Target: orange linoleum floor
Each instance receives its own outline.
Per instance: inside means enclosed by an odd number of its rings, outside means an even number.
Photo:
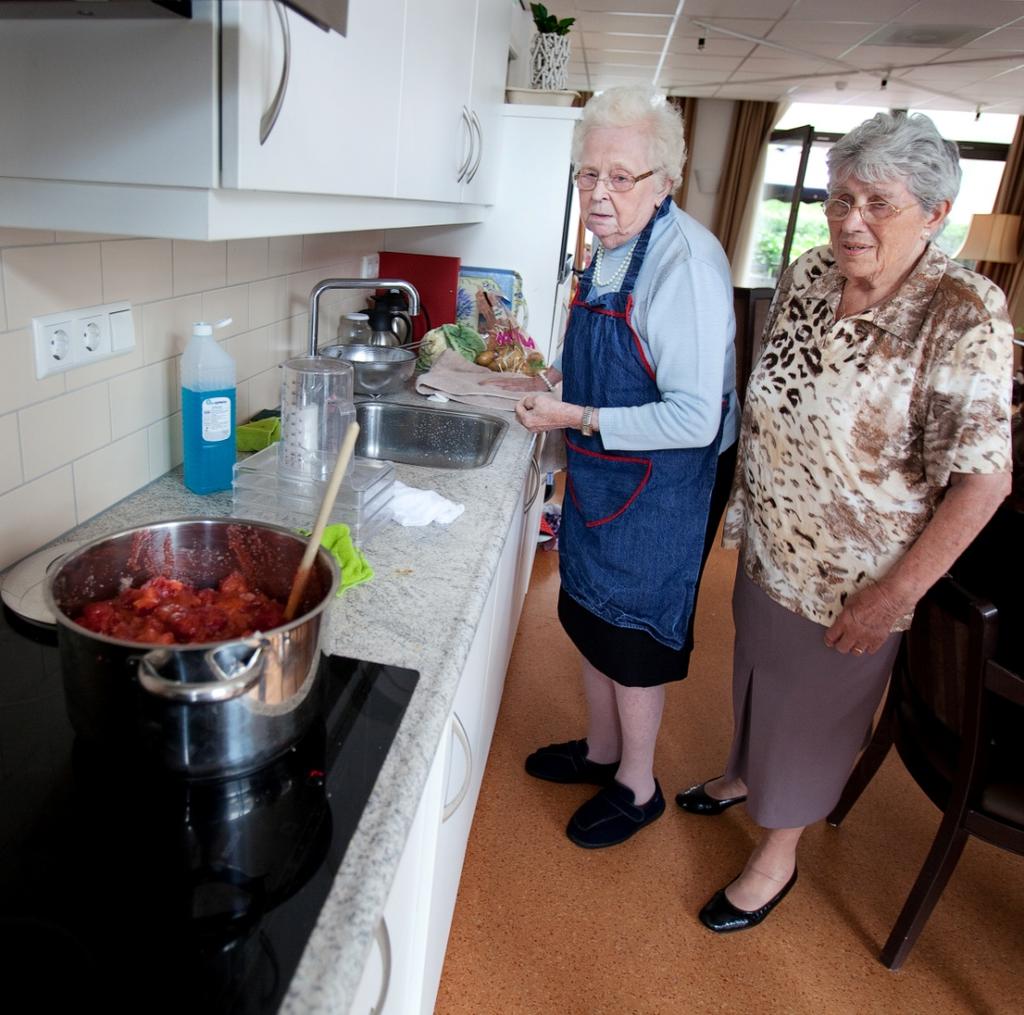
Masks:
[[[799,853],[800,880],[766,923],[749,932],[720,938],[701,927],[695,914],[711,893],[738,873],[754,841],[755,828],[740,806],[715,819],[686,815],[673,804],[675,791],[720,773],[730,739],[731,601],[735,553],[716,548],[709,562],[698,608],[696,650],[687,681],[670,686],[654,769],[669,803],[665,815],[625,844],[595,852],[577,848],[563,834],[568,817],[594,788],[542,783],[524,774],[523,758],[539,745],[585,736],[584,707],[578,676],[578,656],[557,622],[558,553],[538,551],[469,843],[437,1004],[436,1015],[668,1015],[676,1013],[852,1013],[1024,1013],[1024,860],[973,839],[908,961],[899,973],[888,972],[876,959],[934,836],[940,817],[892,754],[840,830],[821,824],[806,832]]]

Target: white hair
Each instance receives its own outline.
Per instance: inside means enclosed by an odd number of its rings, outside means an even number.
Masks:
[[[571,155],[574,166],[579,166],[588,133],[595,128],[618,127],[640,127],[647,133],[649,168],[664,175],[674,189],[679,185],[686,156],[682,116],[660,93],[653,89],[637,86],[625,86],[608,89],[592,97],[587,103],[574,131]]]
[[[900,178],[926,212],[930,212],[943,200],[955,201],[962,175],[957,144],[941,136],[931,119],[921,113],[909,114],[880,112],[843,136],[827,153],[830,189],[852,176],[872,185]]]

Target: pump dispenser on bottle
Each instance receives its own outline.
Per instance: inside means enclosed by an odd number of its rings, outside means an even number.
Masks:
[[[235,461],[236,391],[236,371],[234,361],[213,337],[214,328],[221,328],[232,322],[230,317],[214,325],[204,322],[195,322],[192,337],[182,357],[181,368],[182,394],[182,418],[184,445],[184,484],[195,493],[206,494],[231,488],[233,468]]]

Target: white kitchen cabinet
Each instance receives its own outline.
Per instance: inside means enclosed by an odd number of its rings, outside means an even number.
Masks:
[[[513,641],[518,626],[524,600],[528,589],[537,548],[540,522],[544,504],[545,477],[541,473],[540,461],[547,434],[539,434],[535,443],[531,460],[522,512],[523,516],[521,537],[516,560],[515,590],[512,613],[511,628]],[[555,439],[560,439],[561,435],[556,433]]]
[[[398,154],[398,121],[401,75],[398,65],[406,0],[350,0],[347,35],[324,31],[280,3],[253,3],[249,0],[222,0],[222,186],[255,190],[393,197]],[[269,120],[279,96],[279,112],[271,128]]]
[[[74,230],[204,240],[465,223],[485,216],[479,202],[492,199],[498,132],[490,124],[504,80],[509,7],[505,0],[479,0],[485,60],[474,73],[478,0],[349,0],[347,36],[324,32],[288,8],[268,0],[195,0],[192,19],[101,21],[50,19],[5,20],[0,45],[0,226]],[[407,26],[420,33],[415,45],[405,43]],[[289,38],[286,88],[284,27]]]
[[[424,966],[422,958],[427,941],[430,892],[429,872],[433,855],[433,823],[442,789],[442,768],[436,762],[431,770],[412,825],[381,917],[375,930],[373,943],[350,1009],[350,1015],[408,1015],[418,1009],[422,988]]]
[[[506,0],[437,0],[427,5],[413,0],[407,4],[403,60],[397,195],[403,198],[439,201],[494,202],[500,151],[501,113],[506,72],[511,9]]]

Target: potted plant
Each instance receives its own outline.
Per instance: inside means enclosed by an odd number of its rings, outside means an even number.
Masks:
[[[537,32],[531,41],[531,87],[544,90],[565,90],[567,85],[569,52],[569,31],[576,18],[561,19],[551,14],[542,3],[531,3],[531,11]]]

